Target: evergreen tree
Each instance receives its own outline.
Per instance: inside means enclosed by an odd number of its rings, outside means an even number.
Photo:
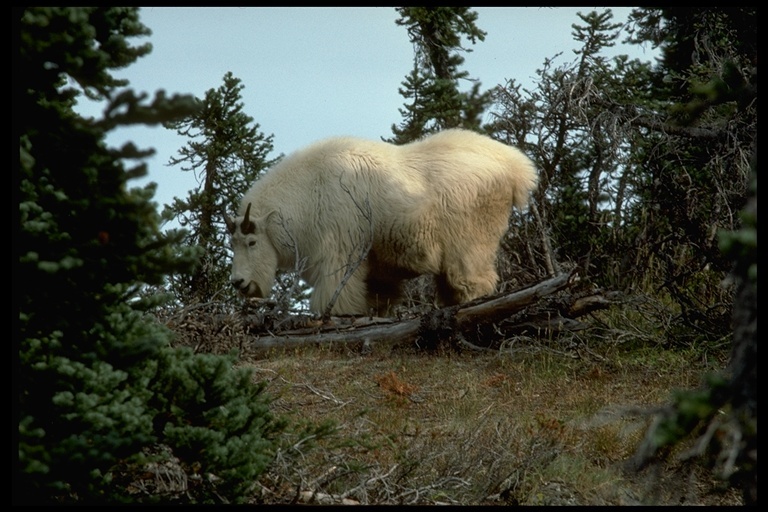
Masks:
[[[550,59],[546,60],[536,91],[523,91],[512,81],[497,91],[497,117],[491,128],[498,138],[523,147],[536,159],[542,179],[532,209],[540,223],[520,229],[524,240],[538,240],[541,233],[552,235],[538,247],[555,247],[558,260],[582,263],[590,279],[602,285],[628,290],[637,301],[646,298],[665,305],[662,313],[648,321],[659,326],[667,343],[715,347],[731,335],[735,343],[728,376],[708,376],[701,390],[678,392],[650,431],[632,461],[640,467],[671,452],[674,445],[693,440],[701,456],[719,473],[744,489],[745,503],[756,503],[756,199],[756,178],[749,182],[756,166],[757,99],[756,66],[756,11],[746,8],[690,8],[635,9],[628,25],[633,41],[661,45],[662,59],[653,67],[619,56],[608,62],[598,54],[619,36],[607,13],[580,15],[583,25],[574,25],[574,37],[583,43],[576,61],[554,69]],[[723,286],[735,259],[732,277],[735,287]],[[535,268],[547,254],[529,264]],[[536,253],[529,246],[518,253]]]
[[[657,72],[658,94],[667,100],[667,109],[659,114],[667,135],[654,145],[654,159],[647,163],[653,179],[645,192],[659,212],[659,220],[647,229],[677,253],[666,257],[667,280],[662,284],[683,306],[688,325],[718,333],[732,328],[732,354],[726,375],[708,376],[701,389],[678,392],[648,432],[632,461],[639,468],[670,453],[674,446],[692,439],[697,448],[695,456],[709,464],[716,474],[741,489],[745,505],[757,505],[757,388],[756,381],[757,337],[757,143],[757,11],[750,7],[684,8],[641,8],[633,11],[637,40],[661,45],[663,52]],[[723,288],[722,274],[728,270],[734,286],[727,289],[725,312],[713,322],[703,322],[712,306],[712,288]],[[706,288],[697,277],[711,267],[719,278]],[[654,119],[644,125],[657,126]]]
[[[171,288],[183,304],[206,303],[217,297],[221,300],[234,298],[235,292],[229,284],[229,269],[230,255],[223,215],[232,215],[238,209],[240,199],[263,171],[275,163],[267,157],[273,149],[272,135],[265,136],[251,117],[244,113],[241,99],[242,83],[229,72],[224,75],[222,86],[207,91],[198,111],[191,116],[166,125],[191,140],[179,152],[179,156],[170,158],[169,165],[182,165],[181,170],[201,176],[199,188],[184,199],[175,198],[173,204],[167,207],[163,214],[165,218],[175,218],[183,226],[189,229],[185,243],[201,247],[202,254],[199,264],[191,275],[176,275],[171,282]]]
[[[686,324],[713,335],[722,334],[727,328],[730,310],[722,307],[715,316],[709,305],[722,301],[719,282],[732,263],[720,251],[716,235],[717,229],[736,230],[740,226],[736,212],[745,206],[749,176],[749,162],[754,152],[757,129],[756,80],[757,43],[755,10],[747,8],[693,8],[637,9],[632,17],[636,24],[636,41],[661,45],[662,56],[652,78],[656,97],[660,99],[656,113],[635,120],[635,124],[649,130],[654,135],[637,147],[654,158],[646,158],[640,168],[646,177],[640,195],[652,214],[647,224],[644,245],[657,248],[655,258],[663,287],[681,306]]]
[[[144,286],[160,284],[167,273],[191,268],[195,252],[181,246],[178,234],[160,233],[158,214],[151,200],[155,188],[128,188],[128,179],[146,174],[146,163],[126,170],[123,161],[148,155],[129,144],[117,151],[105,146],[106,131],[125,124],[156,124],[192,114],[197,107],[191,96],[168,97],[160,90],[149,105],[130,89],[119,90],[128,82],[112,78],[110,70],[125,67],[150,51],[151,45],[131,46],[127,39],[150,33],[139,21],[137,8],[94,8],[40,7],[14,11],[20,34],[14,54],[16,90],[13,127],[19,131],[19,161],[13,172],[18,185],[18,236],[14,241],[19,263],[14,272],[14,300],[18,305],[18,369],[14,393],[17,400],[18,448],[13,489],[13,503],[109,503],[174,499],[198,502],[241,499],[257,474],[264,470],[272,452],[271,435],[281,427],[270,417],[262,386],[253,384],[250,373],[232,369],[231,357],[193,355],[190,350],[169,348],[170,332],[144,312],[161,298],[140,299],[138,293]],[[196,479],[172,496],[152,496],[127,491],[149,462],[164,464],[175,460],[187,474],[215,475],[218,479]],[[108,102],[103,119],[85,119],[72,110],[80,94]]]
[[[582,44],[573,61],[554,68],[555,56],[545,61],[543,68],[538,70],[538,87],[532,91],[524,91],[512,80],[495,91],[496,108],[494,121],[486,128],[498,139],[521,148],[536,161],[540,180],[531,208],[535,225],[520,227],[532,231],[521,240],[540,241],[536,247],[516,248],[513,252],[536,255],[529,263],[530,272],[548,275],[558,272],[560,263],[581,262],[589,277],[601,284],[616,286],[617,280],[628,273],[626,268],[619,271],[615,262],[622,261],[624,252],[613,253],[607,248],[620,246],[628,235],[634,244],[636,233],[625,234],[632,223],[633,200],[636,184],[621,174],[629,165],[633,143],[630,135],[621,129],[606,105],[606,98],[613,104],[647,105],[650,89],[644,85],[651,70],[647,64],[621,56],[610,60],[603,55],[604,50],[614,45],[620,35],[621,24],[613,23],[611,10],[578,14],[582,23],[572,25],[574,39]]]
[[[555,260],[581,262],[596,283],[620,289],[643,289],[650,283],[669,294],[682,310],[678,333],[670,332],[672,338],[702,335],[725,336],[730,312],[726,291],[719,284],[730,265],[717,248],[716,229],[736,229],[738,218],[732,214],[744,205],[749,159],[756,129],[756,109],[744,93],[708,108],[693,124],[683,122],[687,112],[705,107],[694,91],[708,82],[713,73],[718,83],[748,81],[750,57],[734,51],[745,43],[727,43],[737,34],[746,34],[746,29],[723,30],[730,24],[706,8],[696,24],[690,20],[696,11],[689,11],[685,24],[695,26],[697,36],[718,41],[697,43],[701,55],[709,58],[709,76],[703,70],[704,62],[673,70],[661,64],[656,67],[620,56],[609,61],[598,53],[620,35],[606,13],[579,15],[584,24],[574,26],[574,37],[583,43],[574,62],[555,68],[549,58],[540,72],[539,86],[526,97],[513,81],[498,90],[496,119],[490,128],[498,138],[523,147],[536,160],[541,179],[534,206],[542,220],[536,231],[551,233],[551,246],[557,249]],[[690,90],[683,95],[674,76],[685,76]],[[665,45],[687,40],[691,35],[660,39]],[[738,73],[729,73],[725,58],[737,63]],[[701,30],[709,22],[712,29]]]
[[[407,27],[409,37],[416,50],[414,68],[403,83],[403,87],[398,91],[411,102],[400,110],[404,120],[399,127],[392,125],[394,136],[390,141],[399,144],[411,141],[430,133],[449,128],[461,127],[476,130],[480,128],[482,114],[490,101],[490,92],[480,93],[480,83],[475,81],[468,92],[461,92],[458,81],[468,79],[468,72],[458,70],[465,60],[457,51],[472,51],[461,46],[463,35],[473,44],[478,40],[483,41],[486,34],[475,25],[478,15],[466,7],[402,7],[397,9],[401,16],[395,23]]]

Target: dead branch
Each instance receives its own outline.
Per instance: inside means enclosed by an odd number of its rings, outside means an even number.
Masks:
[[[562,274],[517,291],[495,299],[485,301],[478,304],[465,306],[456,313],[459,326],[484,322],[496,322],[513,314],[534,303],[543,297],[550,295],[571,285],[577,280],[577,275],[573,272],[567,274]]]
[[[247,327],[254,337],[248,348],[256,350],[281,348],[287,349],[310,344],[356,344],[367,346],[376,343],[384,343],[422,347],[431,346],[440,341],[451,341],[458,345],[481,347],[491,336],[502,337],[522,334],[579,330],[585,326],[575,318],[596,310],[606,308],[615,302],[596,291],[585,296],[571,294],[555,297],[560,292],[564,292],[578,282],[577,274],[572,272],[553,277],[509,294],[488,299],[481,299],[462,305],[442,308],[417,316],[405,318],[351,317],[332,317],[326,321],[307,318],[303,327],[279,332],[262,332],[258,324],[251,324]]]

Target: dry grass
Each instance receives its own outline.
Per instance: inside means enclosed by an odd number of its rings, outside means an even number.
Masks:
[[[383,347],[366,354],[325,347],[244,359],[242,363],[254,369],[254,379],[268,381],[268,392],[275,398],[274,410],[297,424],[331,422],[335,433],[311,443],[301,439],[291,439],[292,446],[282,450],[269,474],[262,479],[260,496],[254,501],[269,503],[452,504],[719,504],[734,499],[734,495],[706,494],[708,483],[695,473],[682,482],[673,467],[656,468],[674,477],[674,481],[660,483],[650,476],[625,475],[620,468],[642,437],[649,420],[646,410],[669,399],[671,389],[696,386],[705,366],[677,357],[659,368],[641,362],[616,364],[534,349],[514,354],[439,353],[431,354],[394,352]]]
[[[697,387],[704,373],[722,368],[728,354],[702,356],[700,352],[667,351],[657,346],[628,350],[623,337],[586,342],[588,334],[570,340],[510,342],[502,352],[461,352],[450,349],[427,352],[381,345],[371,347],[329,346],[250,353],[246,336],[235,324],[212,335],[199,325],[197,331],[179,329],[187,343],[205,351],[222,352],[240,349],[240,365],[253,369],[254,380],[267,382],[267,392],[274,398],[273,411],[292,425],[270,470],[257,482],[251,503],[516,505],[739,505],[742,498],[693,463],[677,461],[654,465],[639,474],[626,474],[622,469],[652,421],[648,411],[669,401],[672,390]]]

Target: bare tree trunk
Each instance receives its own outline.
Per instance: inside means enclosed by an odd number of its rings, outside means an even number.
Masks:
[[[539,211],[539,204],[537,201],[533,201],[529,204],[529,208],[535,220],[535,226],[541,237],[541,245],[544,252],[544,264],[546,268],[548,277],[554,276],[560,272],[559,266],[554,256],[551,245],[550,239],[543,221],[542,216]],[[539,262],[531,262],[535,264]]]

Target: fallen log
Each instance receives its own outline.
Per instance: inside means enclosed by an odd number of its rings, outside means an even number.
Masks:
[[[615,302],[604,297],[597,291],[579,295],[570,294],[560,297],[556,295],[570,288],[578,281],[578,274],[574,271],[553,277],[503,296],[481,299],[465,304],[443,308],[406,318],[350,317],[333,317],[325,323],[315,320],[307,320],[303,328],[265,332],[257,322],[249,326],[254,339],[249,344],[250,349],[258,350],[279,348],[284,349],[311,344],[358,344],[363,346],[379,343],[428,347],[447,340],[470,346],[487,347],[489,339],[524,334],[537,334],[580,329],[585,326],[575,319],[597,309],[605,309]]]

